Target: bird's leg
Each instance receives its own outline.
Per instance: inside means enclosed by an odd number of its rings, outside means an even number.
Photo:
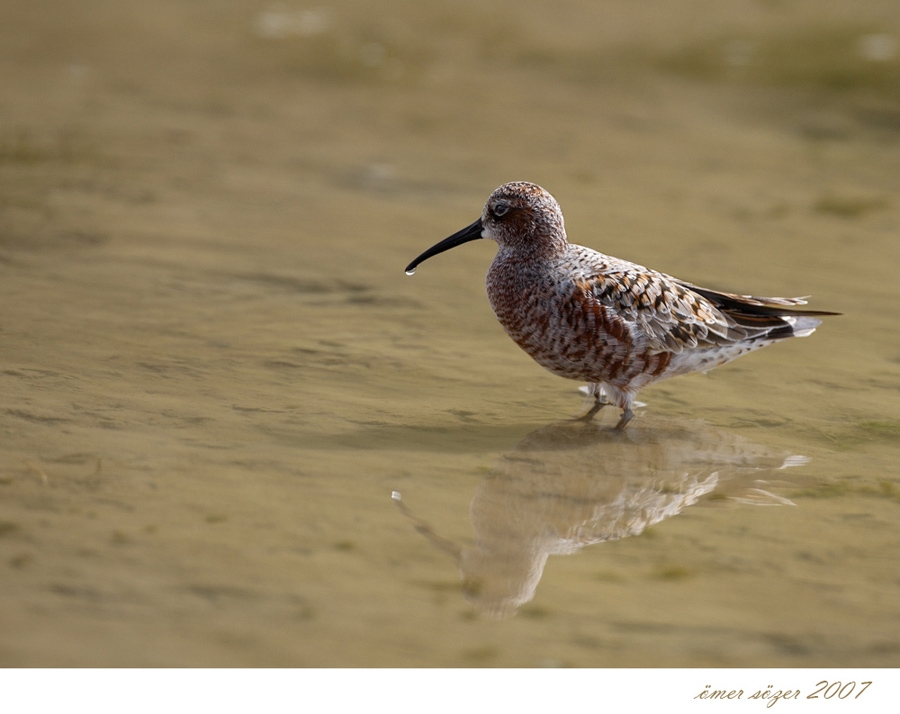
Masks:
[[[596,395],[594,403],[586,414],[576,419],[578,421],[590,422],[596,414],[598,412],[610,402],[601,399],[599,395]]]
[[[615,427],[615,429],[620,431],[623,430],[628,423],[633,417],[634,415],[630,407],[626,407],[623,411],[622,415],[619,421]]]
[[[590,396],[594,397],[593,403],[588,411],[582,416],[577,418],[576,421],[590,422],[597,413],[605,406],[610,403],[607,398],[602,388],[599,384],[592,384],[582,388],[581,391],[586,393]]]
[[[622,431],[634,416],[632,409],[635,394],[621,389],[613,385],[602,383],[592,383],[582,390],[595,397],[595,403],[589,411],[580,419],[587,422],[606,404],[614,404],[623,410],[621,417],[614,430]],[[640,402],[637,406],[643,406]]]

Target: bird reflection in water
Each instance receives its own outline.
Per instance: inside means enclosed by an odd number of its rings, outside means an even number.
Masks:
[[[392,496],[400,509],[432,544],[455,557],[461,571],[464,594],[478,612],[491,617],[509,617],[533,598],[549,555],[571,555],[587,545],[639,535],[645,528],[672,517],[704,497],[755,505],[794,505],[788,500],[769,491],[772,483],[762,480],[763,473],[807,463],[806,457],[774,452],[727,431],[699,422],[672,421],[649,417],[638,426],[625,432],[589,422],[569,421],[555,423],[530,433],[500,460],[476,491],[470,513],[476,544],[464,547],[438,535],[430,525],[411,511],[396,491]]]

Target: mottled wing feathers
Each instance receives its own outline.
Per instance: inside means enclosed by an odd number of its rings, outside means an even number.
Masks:
[[[621,322],[618,331],[630,333],[634,342],[642,342],[653,351],[680,352],[685,349],[717,345],[747,336],[742,330],[736,330],[727,317],[707,300],[659,274],[615,271],[593,276],[578,285],[579,291],[604,306],[608,323]]]
[[[795,316],[835,314],[785,308],[805,304],[804,298],[777,298],[745,296],[708,290],[649,269],[582,249],[579,253],[583,278],[577,282],[577,290],[604,305],[608,323],[621,322],[616,331],[628,329],[635,341],[645,341],[650,350],[673,352],[726,345],[746,340],[787,338],[795,333],[795,327],[808,334],[819,322],[809,319],[797,320]]]

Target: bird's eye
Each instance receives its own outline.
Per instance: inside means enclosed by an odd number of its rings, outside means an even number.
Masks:
[[[492,210],[493,215],[498,218],[502,217],[509,212],[509,205],[503,202],[498,202],[500,203],[495,204]]]

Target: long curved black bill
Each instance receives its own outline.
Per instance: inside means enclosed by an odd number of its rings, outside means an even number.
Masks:
[[[481,217],[472,224],[436,244],[421,254],[408,265],[406,269],[406,273],[411,275],[419,264],[431,257],[467,242],[482,238],[483,227]]]

